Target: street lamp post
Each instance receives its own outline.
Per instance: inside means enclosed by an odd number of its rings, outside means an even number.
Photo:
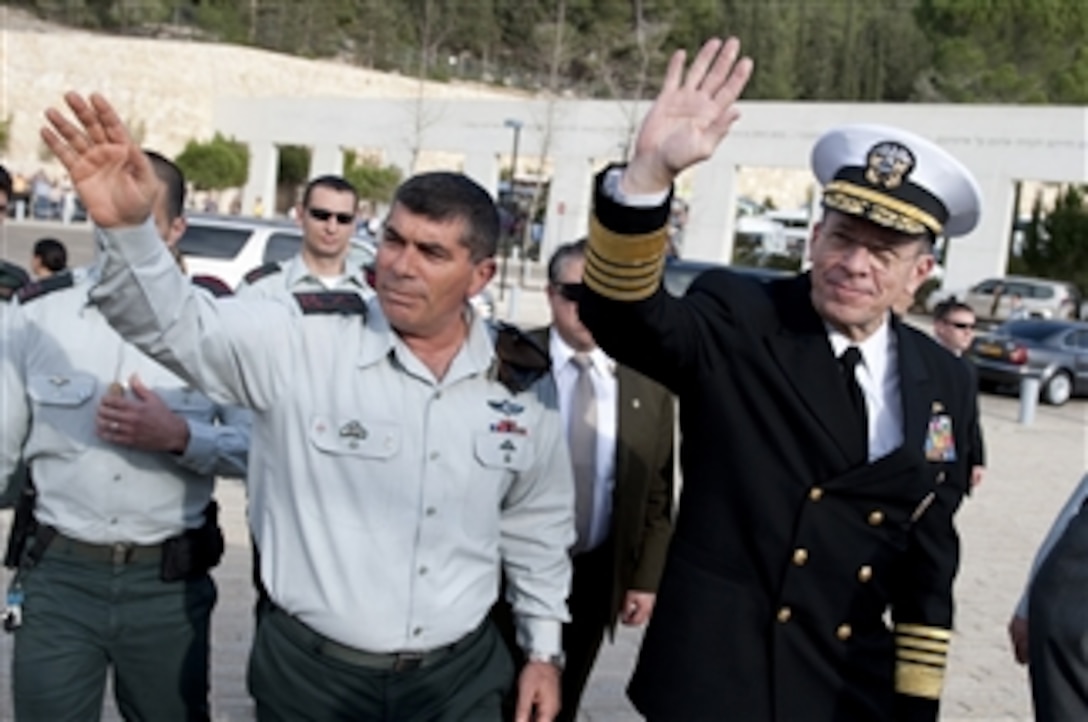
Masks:
[[[516,219],[517,208],[515,190],[515,183],[518,155],[520,132],[523,126],[522,121],[514,119],[505,119],[503,125],[513,130],[513,143],[511,168],[509,182],[509,190],[508,199],[512,206],[510,210],[514,213]],[[512,236],[507,239],[501,265],[499,289],[499,299],[503,300],[505,294],[508,260],[511,249],[510,244]]]

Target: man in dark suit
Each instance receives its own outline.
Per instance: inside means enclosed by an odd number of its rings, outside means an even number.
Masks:
[[[974,339],[977,320],[972,308],[960,301],[950,299],[938,303],[933,314],[935,339],[955,356],[961,359],[968,372],[970,388],[977,393],[978,387],[978,375],[974,362],[962,355],[970,348]],[[985,459],[984,444],[981,431],[981,424],[977,424],[971,433],[971,443],[970,461],[971,465],[970,488],[973,489],[981,483],[985,472]]]
[[[567,662],[563,671],[560,722],[575,720],[580,699],[606,631],[614,629],[617,619],[627,625],[644,625],[652,611],[672,529],[674,411],[672,395],[657,383],[607,357],[578,317],[576,304],[584,287],[585,240],[560,246],[549,261],[548,297],[553,324],[530,334],[550,354],[561,413],[567,426],[575,473],[578,538],[572,550],[573,576],[568,605],[572,621],[563,627],[563,647]],[[578,421],[587,432],[588,445],[579,440]],[[579,389],[588,389],[592,399],[579,399]]]
[[[683,53],[673,55],[662,90],[643,121],[629,165],[607,169],[597,181],[580,315],[606,352],[667,386],[680,396],[684,489],[658,597],[628,693],[649,720],[814,722],[936,720],[952,626],[952,588],[960,551],[953,518],[967,488],[969,430],[977,417],[964,366],[925,335],[899,322],[890,311],[896,299],[920,286],[933,266],[932,239],[968,233],[977,223],[981,195],[968,170],[935,144],[897,128],[853,125],[831,130],[818,139],[811,157],[826,213],[811,235],[811,272],[763,285],[723,270],[704,273],[680,300],[661,289],[670,190],[677,173],[712,155],[739,114],[735,104],[753,68],[734,40],[707,42],[686,71]]]
[[[578,316],[577,302],[584,291],[585,239],[557,247],[549,261],[547,294],[553,323],[527,335],[550,356],[554,386],[541,387],[546,405],[559,407],[566,427],[575,474],[577,539],[571,550],[573,571],[568,605],[571,621],[563,626],[562,640],[565,662],[561,680],[561,709],[556,722],[573,722],[606,631],[612,633],[617,621],[630,626],[645,625],[652,613],[672,531],[672,503],[674,496],[674,399],[667,389],[632,369],[616,363],[603,352]],[[522,662],[509,606],[500,598],[492,614],[514,657]],[[513,720],[512,698],[505,713]]]

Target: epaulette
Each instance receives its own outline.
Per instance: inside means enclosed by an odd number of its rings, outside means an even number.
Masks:
[[[244,275],[243,280],[248,284],[252,284],[265,277],[278,273],[282,271],[282,265],[278,262],[270,262],[251,270]]]
[[[64,271],[39,281],[32,282],[24,286],[16,293],[21,304],[25,304],[59,290],[74,286],[74,280],[70,271]]]
[[[336,290],[332,291],[306,292],[297,292],[293,294],[301,310],[304,315],[325,314],[348,315],[361,315],[365,319],[367,311],[366,302],[356,293],[352,291]]]
[[[494,325],[495,335],[495,350],[498,361],[496,368],[496,379],[514,393],[518,393],[529,388],[538,380],[551,371],[551,361],[548,352],[527,334],[515,326],[497,321]]]
[[[227,283],[221,279],[212,275],[202,274],[192,275],[191,280],[193,284],[208,291],[215,297],[233,296],[233,292]]]

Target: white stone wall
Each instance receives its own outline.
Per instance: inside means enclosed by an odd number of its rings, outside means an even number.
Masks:
[[[213,133],[213,109],[217,98],[292,97],[302,105],[312,98],[406,98],[418,96],[421,84],[416,79],[325,61],[308,60],[246,47],[177,40],[122,38],[60,28],[29,20],[25,14],[0,6],[0,118],[12,118],[12,138],[2,160],[12,169],[30,174],[41,168],[54,175],[59,173],[59,163],[44,160],[38,133],[46,107],[61,105],[64,91],[103,92],[114,104],[121,116],[137,134],[143,129],[143,143],[169,156],[177,155],[189,139],[207,140]],[[423,93],[427,98],[518,98],[520,93],[464,84],[424,82]]]

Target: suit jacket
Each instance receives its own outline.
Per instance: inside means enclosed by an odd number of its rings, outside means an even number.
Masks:
[[[972,442],[969,455],[969,459],[971,466],[985,466],[985,454],[984,443],[981,430],[981,420],[978,421],[972,430]],[[978,373],[977,369],[973,361],[966,357],[960,356],[960,358],[968,372],[969,383],[973,393],[977,394],[979,386]]]
[[[935,720],[952,620],[952,586],[960,554],[953,518],[967,487],[968,430],[975,421],[975,403],[962,364],[922,333],[891,320],[898,351],[905,441],[898,450],[870,464],[858,435],[845,384],[822,321],[811,304],[808,276],[764,284],[721,270],[700,275],[684,299],[672,299],[659,288],[644,299],[621,300],[641,268],[652,279],[654,260],[647,250],[662,212],[621,210],[599,192],[587,260],[588,295],[579,313],[606,352],[666,385],[680,396],[683,494],[656,606],[628,692],[639,710],[651,720],[817,722],[852,720]],[[895,631],[884,620],[889,610]]]
[[[672,394],[659,384],[626,366],[617,365],[616,372],[618,391],[617,436],[613,495],[611,540],[613,544],[613,561],[609,613],[609,628],[614,628],[626,591],[634,590],[657,592],[672,531],[672,504],[674,484],[673,446],[674,442],[674,402]],[[545,350],[549,347],[549,327],[530,331],[529,336]]]

